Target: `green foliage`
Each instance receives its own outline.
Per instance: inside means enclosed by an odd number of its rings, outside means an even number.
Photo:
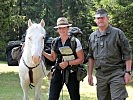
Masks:
[[[46,24],[45,28],[47,32],[51,36],[55,37],[57,36],[56,31],[53,27],[56,25],[56,21],[58,17],[64,16],[68,18],[69,22],[72,23],[73,26],[77,26],[78,27],[82,30],[83,34],[83,35],[79,36],[81,37],[81,41],[85,47],[87,46],[87,42],[89,34],[90,34],[96,25],[93,17],[96,9],[100,7],[106,8],[108,10],[110,18],[110,22],[112,25],[117,27],[123,30],[131,41],[131,44],[133,39],[132,33],[133,27],[133,4],[132,0],[1,0],[0,3],[0,43],[2,43],[2,45],[0,45],[0,59],[6,59],[3,57],[6,46],[8,42],[8,41],[15,40],[19,40],[21,39],[21,35],[26,32],[28,19],[30,19],[35,22],[39,23],[41,19],[44,19]],[[83,37],[86,41],[82,40]]]
[[[127,7],[123,7],[119,8],[116,10],[115,9],[116,14],[113,15],[112,23],[114,23],[114,25],[120,28],[125,32],[129,34],[129,33],[132,34],[133,26],[132,28],[133,24],[133,19],[132,21],[133,17],[133,6],[129,5]]]
[[[94,23],[93,18],[90,11],[91,11],[91,9],[93,6],[93,2],[90,1],[92,0],[75,0],[77,1],[73,0],[63,0],[63,16],[67,17],[69,20],[71,24],[72,22],[72,26],[76,26],[80,28],[82,30],[83,34],[82,36],[81,34],[81,41],[84,48],[87,47],[87,42],[89,41],[83,41],[82,38],[85,38],[83,39],[88,40],[89,34],[92,32],[91,25],[92,24]]]
[[[123,32],[124,30],[124,32],[130,41],[132,46],[133,46],[133,33],[132,35],[133,31],[132,33],[133,27],[132,28],[133,24],[133,19],[132,21],[133,17],[133,4],[132,0],[100,0],[99,4],[100,6],[101,7],[102,7],[108,10],[110,18],[110,23],[114,26],[120,28]]]
[[[0,4],[0,29],[1,29],[0,33],[0,37],[3,38],[5,37],[5,33],[8,32],[9,25],[8,21],[9,23],[9,4],[8,0],[3,1],[5,0],[3,0]]]
[[[7,40],[8,42],[8,37],[6,37],[6,33],[10,30],[8,30],[9,28],[9,17],[10,17],[9,13],[10,1],[6,0],[2,0],[0,3],[0,58],[1,60],[5,60],[5,53],[4,55],[5,51],[5,48],[4,48],[6,45]]]
[[[1,40],[0,41],[0,59],[4,61],[6,59],[5,52],[6,42]]]

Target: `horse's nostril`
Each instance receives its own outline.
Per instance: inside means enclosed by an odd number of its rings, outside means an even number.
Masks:
[[[39,64],[40,62],[40,56],[32,56],[32,61],[33,59],[34,64]]]

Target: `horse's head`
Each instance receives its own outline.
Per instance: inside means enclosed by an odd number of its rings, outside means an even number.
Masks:
[[[44,41],[46,34],[46,32],[44,28],[43,28],[45,25],[45,23],[43,19],[41,21],[39,24],[34,23],[34,24],[32,23],[30,19],[28,21],[28,27],[26,35],[25,43],[25,47],[24,49],[25,51],[25,48],[28,53],[28,55],[31,55],[33,63],[35,64],[39,64],[40,60],[41,60],[42,52],[44,48]]]

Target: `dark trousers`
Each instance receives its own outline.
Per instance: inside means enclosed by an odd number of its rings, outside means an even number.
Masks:
[[[50,85],[49,99],[47,100],[58,100],[60,95],[61,90],[65,82],[64,80],[65,74],[64,76],[64,71],[60,72],[62,71],[58,69],[56,69],[53,74]],[[70,97],[71,100],[80,100],[79,89],[79,82],[76,77],[76,72],[72,72],[74,73],[70,73],[69,76],[68,83],[66,85],[67,88],[69,93]]]

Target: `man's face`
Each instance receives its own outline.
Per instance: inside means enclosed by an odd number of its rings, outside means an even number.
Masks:
[[[99,27],[106,27],[108,25],[109,19],[107,16],[102,16],[104,17],[96,17],[95,19],[96,23],[98,26]]]

